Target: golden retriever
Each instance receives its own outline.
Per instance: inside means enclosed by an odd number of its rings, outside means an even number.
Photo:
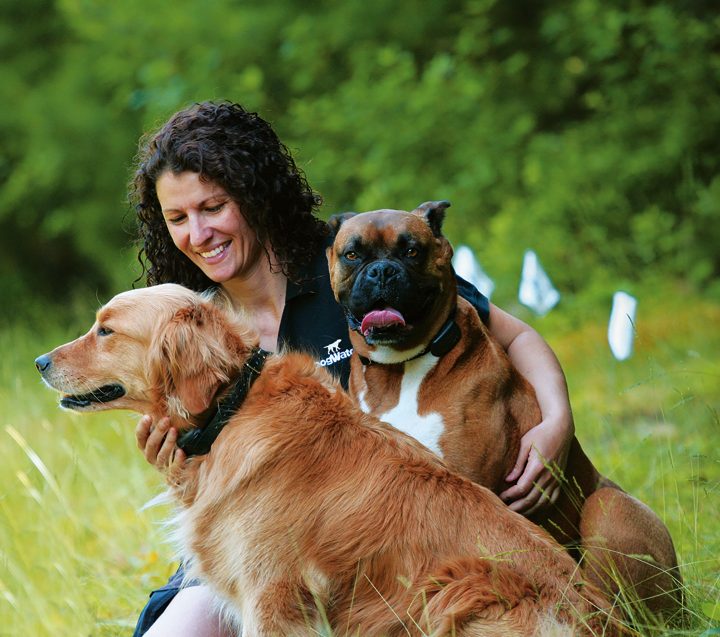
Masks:
[[[490,491],[449,471],[441,460],[415,440],[358,409],[334,379],[306,354],[288,353],[270,355],[244,401],[206,455],[193,456],[170,470],[167,479],[179,507],[180,536],[191,573],[209,584],[241,627],[243,636],[315,635],[321,626],[329,626],[335,635],[381,636],[420,635],[444,636],[615,635],[624,631],[600,591],[581,579],[576,562],[545,531],[509,509]],[[243,320],[208,298],[171,283],[119,294],[97,312],[96,322],[87,334],[35,360],[47,385],[62,393],[61,405],[79,412],[120,408],[159,416],[168,414],[179,431],[201,426],[259,341]]]

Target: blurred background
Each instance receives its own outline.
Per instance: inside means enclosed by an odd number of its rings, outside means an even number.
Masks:
[[[57,397],[41,385],[33,358],[87,330],[97,306],[138,279],[133,213],[127,202],[127,186],[139,137],[191,102],[212,99],[236,100],[271,122],[325,202],[321,215],[386,207],[410,209],[431,198],[451,200],[444,229],[455,246],[468,245],[494,284],[492,301],[534,325],[555,349],[568,377],[578,435],[601,471],[651,506],[669,526],[678,550],[692,622],[685,632],[647,625],[643,635],[720,635],[720,451],[720,9],[714,0],[341,0],[174,0],[0,0],[0,636],[129,636],[150,589],[162,585],[175,566],[162,524],[169,509],[141,509],[162,488],[163,480],[134,447],[136,415],[114,412],[79,418],[57,409]],[[560,302],[542,317],[518,303],[523,256],[531,250],[557,292]],[[637,299],[633,356],[615,360],[606,341],[611,304],[618,289]]]
[[[716,2],[684,0],[604,2],[600,0],[497,1],[491,0],[275,0],[263,3],[234,0],[179,0],[169,3],[140,0],[4,0],[0,6],[0,293],[4,318],[15,317],[41,302],[67,304],[71,297],[107,299],[110,293],[129,287],[139,272],[132,247],[134,218],[126,202],[126,184],[139,137],[191,102],[224,98],[239,102],[271,121],[325,201],[322,213],[390,207],[409,209],[428,199],[450,199],[446,230],[453,242],[470,244],[495,283],[498,303],[515,297],[524,248],[535,250],[566,303],[608,300],[612,289],[673,280],[720,299],[720,18]]]

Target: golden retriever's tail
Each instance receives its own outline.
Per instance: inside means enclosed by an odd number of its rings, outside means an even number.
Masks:
[[[567,599],[562,599],[550,600],[547,592],[538,591],[526,577],[498,561],[467,557],[447,563],[417,589],[409,611],[423,633],[432,637],[473,637],[477,636],[502,637],[523,636],[564,637],[574,635],[587,635],[616,634],[611,623],[601,626],[595,617],[588,622],[580,616],[580,608],[576,608],[577,617],[567,612]],[[566,606],[565,612],[555,613],[561,606]],[[586,610],[591,611],[593,606],[590,602]],[[581,607],[585,600],[577,599]]]
[[[493,636],[534,635],[538,620],[539,596],[526,578],[497,562],[467,556],[445,563],[442,568],[434,573],[417,591],[410,609],[410,615],[416,618],[424,633],[433,637],[486,635]]]

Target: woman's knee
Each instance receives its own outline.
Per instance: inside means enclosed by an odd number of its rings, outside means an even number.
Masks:
[[[225,624],[222,619],[218,600],[208,587],[203,585],[199,585],[181,589],[162,614],[144,635],[148,637],[229,637],[234,634],[230,627]]]

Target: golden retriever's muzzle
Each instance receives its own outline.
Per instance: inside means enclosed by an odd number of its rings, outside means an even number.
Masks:
[[[80,410],[86,409],[94,403],[107,403],[122,397],[126,393],[124,388],[118,384],[109,384],[94,389],[86,393],[73,395],[64,395],[60,401],[60,406],[67,409]],[[40,373],[44,381],[49,387],[58,391],[63,391],[63,389],[54,377],[53,372],[52,357],[48,354],[44,354],[35,359],[35,366]]]

